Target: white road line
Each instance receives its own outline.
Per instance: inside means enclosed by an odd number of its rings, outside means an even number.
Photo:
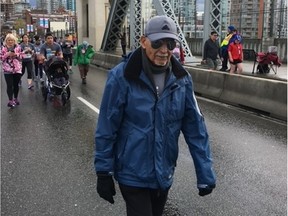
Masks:
[[[81,97],[77,97],[77,98],[90,108],[98,114],[99,114],[99,109],[97,108],[86,100]]]

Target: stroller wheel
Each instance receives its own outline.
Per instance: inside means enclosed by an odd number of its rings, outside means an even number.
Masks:
[[[61,98],[63,106],[65,106],[65,103],[66,105],[68,98],[69,100],[68,96],[68,93],[65,91],[61,93]]]
[[[67,94],[67,100],[70,99],[71,92],[70,87],[71,86],[67,86],[66,90]]]
[[[42,94],[44,101],[47,101],[48,91],[48,89],[44,86],[42,86],[41,89]]]

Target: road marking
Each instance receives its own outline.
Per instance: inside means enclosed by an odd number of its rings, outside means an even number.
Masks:
[[[77,97],[77,98],[90,108],[98,114],[99,114],[99,109],[97,108],[86,100],[81,97]]]

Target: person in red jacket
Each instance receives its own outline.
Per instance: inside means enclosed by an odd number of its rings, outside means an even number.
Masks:
[[[230,74],[236,73],[241,74],[243,70],[243,63],[242,65],[243,59],[243,47],[241,43],[242,39],[242,37],[238,34],[234,36],[235,38],[234,42],[230,43],[228,49],[229,61],[231,66],[230,70]]]

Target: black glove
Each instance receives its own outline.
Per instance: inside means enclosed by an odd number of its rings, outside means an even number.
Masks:
[[[198,194],[201,196],[204,196],[209,194],[212,193],[213,189],[215,188],[215,184],[211,185],[207,185],[207,186],[202,188],[198,188],[199,192]]]
[[[107,174],[102,174],[97,173],[98,178],[97,179],[97,191],[100,197],[106,200],[112,204],[114,204],[114,201],[113,196],[117,195],[116,194],[115,187],[114,183],[113,178],[111,175]]]

